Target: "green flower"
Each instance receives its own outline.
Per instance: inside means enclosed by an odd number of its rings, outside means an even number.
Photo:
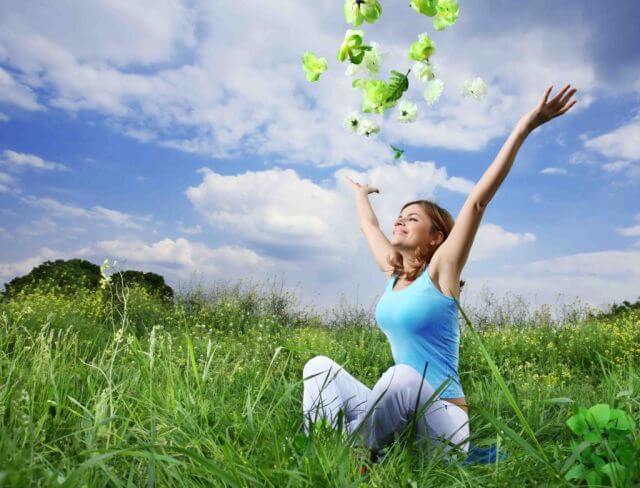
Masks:
[[[361,63],[359,65],[349,64],[345,72],[346,76],[362,75],[369,76],[378,74],[383,60],[383,54],[379,49],[379,45],[375,42],[371,41],[371,49],[366,51]]]
[[[365,113],[375,113],[382,114],[390,107],[395,105],[396,101],[390,102],[388,100],[390,93],[389,85],[385,81],[379,80],[368,80],[358,79],[353,81],[353,86],[363,89],[364,95],[363,94],[362,111]]]
[[[413,60],[418,61],[425,61],[434,53],[435,49],[435,45],[433,41],[425,34],[419,34],[419,40],[415,42],[411,45],[408,57]]]
[[[433,20],[434,28],[440,32],[457,21],[459,13],[459,8],[457,0],[438,0],[437,12]]]
[[[412,70],[414,74],[420,81],[425,82],[429,81],[435,78],[435,68],[432,62],[428,60],[424,61],[419,61],[413,64]]]
[[[467,97],[471,97],[475,98],[479,100],[485,96],[487,92],[487,87],[483,80],[479,77],[475,77],[477,78],[466,80],[464,83],[463,92],[463,96]]]
[[[306,76],[308,81],[313,82],[317,81],[322,73],[327,70],[327,60],[324,58],[318,58],[316,55],[309,51],[306,51],[303,56],[303,69],[305,70]]]
[[[347,22],[355,26],[359,26],[365,21],[369,23],[375,23],[382,13],[382,8],[378,0],[346,0],[344,6],[344,15]]]
[[[424,97],[428,105],[432,105],[438,100],[443,89],[443,82],[439,79],[435,79],[428,82],[426,88],[424,92]]]
[[[411,0],[411,7],[419,13],[432,17],[437,14],[437,8],[438,0]]]
[[[348,56],[352,64],[360,64],[362,61],[366,52],[367,51],[373,49],[369,46],[363,45],[363,31],[359,30],[353,30],[349,29],[346,33],[343,43],[340,48],[337,57],[340,62],[344,62]]]

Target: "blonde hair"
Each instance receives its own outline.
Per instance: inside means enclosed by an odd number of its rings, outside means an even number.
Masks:
[[[454,219],[448,211],[434,202],[427,200],[417,200],[406,203],[402,208],[401,211],[410,205],[418,204],[431,219],[432,225],[430,232],[437,231],[441,231],[444,236],[443,241],[434,248],[430,255],[428,249],[417,246],[415,250],[414,258],[417,263],[415,266],[409,265],[405,278],[409,281],[415,280],[420,272],[428,265],[431,258],[439,246],[446,240],[454,226]],[[387,256],[387,262],[394,270],[397,276],[406,272],[402,254],[397,251]],[[460,280],[460,290],[464,285],[466,281]]]

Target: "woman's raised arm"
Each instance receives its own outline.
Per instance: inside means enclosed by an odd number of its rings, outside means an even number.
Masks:
[[[451,266],[460,273],[466,262],[475,236],[486,207],[493,197],[509,172],[519,149],[526,138],[535,128],[556,117],[563,114],[576,103],[576,99],[567,105],[570,98],[576,92],[575,88],[566,93],[570,85],[568,83],[551,101],[547,102],[552,86],[547,89],[539,104],[521,117],[496,157],[469,194],[456,220],[452,230],[447,238],[438,249],[439,259]]]

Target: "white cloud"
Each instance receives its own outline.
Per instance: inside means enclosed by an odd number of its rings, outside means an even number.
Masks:
[[[532,198],[532,201],[537,204],[541,203],[542,200],[539,194],[538,193],[534,193],[531,198]]]
[[[17,181],[14,177],[6,173],[0,172],[0,193],[19,193],[20,191]]]
[[[431,161],[410,163],[402,161],[394,165],[382,165],[361,174],[344,168],[335,172],[333,186],[321,186],[308,179],[302,178],[292,169],[282,169],[278,167],[262,171],[250,171],[236,175],[221,175],[205,167],[198,171],[204,176],[201,184],[187,189],[185,193],[193,205],[211,225],[232,234],[235,238],[273,249],[276,245],[282,249],[296,246],[297,252],[314,253],[341,253],[354,249],[353,229],[359,228],[352,190],[345,178],[346,175],[379,188],[383,196],[390,196],[379,201],[374,195],[374,205],[380,207],[379,216],[381,223],[389,222],[389,228],[402,203],[396,195],[402,195],[406,198],[432,197],[438,187],[453,191],[467,193],[473,183],[462,178],[447,176],[446,168],[437,168]]]
[[[489,223],[484,223],[478,229],[477,234],[468,259],[469,262],[480,261],[501,254],[508,249],[535,242],[536,238],[533,233],[527,232],[520,234],[506,231],[498,225]]]
[[[145,220],[145,218],[128,214],[115,210],[97,206],[87,209],[75,205],[64,203],[52,198],[41,198],[33,196],[21,197],[21,201],[30,206],[43,209],[54,216],[72,218],[80,218],[107,222],[114,225],[136,230],[142,230],[143,226],[135,221],[137,220]]]
[[[191,227],[183,226],[178,226],[178,230],[184,234],[193,235],[201,234],[203,230],[201,225],[199,224],[195,224],[197,225]]]
[[[27,224],[24,224],[19,226],[15,229],[16,233],[22,236],[27,237],[35,237],[55,233],[58,229],[57,223],[47,219],[37,219]]]
[[[567,174],[567,170],[563,168],[553,167],[547,167],[540,171],[541,174],[560,174],[564,175]]]
[[[10,117],[5,114],[1,112],[0,113],[0,122],[6,122],[10,120]]]
[[[39,110],[43,108],[37,101],[37,98],[30,88],[16,81],[12,75],[1,67],[0,68],[0,102],[8,102],[26,110]],[[3,114],[2,115],[6,118],[0,120],[5,121],[9,119]]]
[[[635,160],[640,160],[640,146],[638,142],[640,139],[640,117],[636,117],[628,123],[620,126],[612,131],[593,138],[584,137],[584,146],[611,158],[617,158]]]
[[[435,60],[446,88],[439,103],[429,108],[422,104],[424,115],[414,125],[386,121],[381,136],[368,140],[347,133],[341,126],[346,111],[360,108],[361,96],[332,55],[345,30],[335,27],[345,24],[341,9],[331,2],[302,3],[291,0],[266,0],[249,8],[241,2],[218,1],[181,3],[170,1],[150,2],[67,5],[40,5],[36,12],[19,2],[0,9],[0,59],[22,73],[20,79],[34,89],[48,86],[49,105],[71,111],[89,109],[116,116],[122,132],[141,141],[217,157],[239,156],[243,154],[280,155],[288,162],[306,162],[323,168],[348,163],[365,168],[385,163],[392,157],[386,141],[423,146],[468,150],[483,148],[487,142],[508,132],[525,108],[537,103],[548,83],[558,87],[568,78],[581,89],[582,97],[572,113],[586,109],[593,98],[589,93],[596,85],[593,63],[589,59],[586,42],[591,34],[590,26],[577,17],[561,29],[529,21],[510,30],[471,30],[482,21],[483,10],[469,8],[464,19],[445,33],[434,33],[439,50]],[[391,59],[382,72],[402,68],[395,60],[406,60],[406,49],[425,25],[419,16],[408,17],[391,8],[386,14],[387,24],[369,26],[368,38],[378,40]],[[319,83],[306,82],[299,57],[308,48],[333,60]],[[463,100],[459,93],[464,79],[478,75],[489,81],[489,93],[483,101]],[[408,99],[420,100],[423,87],[411,82]],[[474,45],[474,56],[467,55],[470,37]],[[237,36],[237,25],[243,25],[243,36]],[[404,25],[402,30],[388,28],[393,25]]]
[[[619,172],[623,169],[629,166],[630,162],[628,161],[621,160],[609,163],[603,165],[603,169],[608,172]]]
[[[59,170],[68,171],[68,167],[62,164],[50,161],[46,161],[36,155],[16,152],[11,150],[3,150],[3,158],[0,162],[12,169],[16,169],[20,168],[29,167],[46,170]]]

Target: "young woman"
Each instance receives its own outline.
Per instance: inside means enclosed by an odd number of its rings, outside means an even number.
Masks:
[[[412,201],[404,205],[388,240],[381,230],[367,195],[380,190],[349,180],[355,193],[361,228],[378,265],[388,278],[385,290],[376,307],[376,321],[389,340],[395,365],[389,368],[370,390],[327,356],[316,356],[306,363],[303,370],[304,387],[303,400],[304,427],[307,435],[314,420],[327,419],[335,429],[338,419],[343,418],[348,433],[356,432],[362,444],[375,453],[391,442],[416,415],[416,440],[429,439],[444,443],[444,452],[455,446],[467,453],[469,446],[469,418],[466,400],[458,375],[459,325],[457,303],[463,283],[460,278],[485,209],[509,172],[520,146],[535,128],[567,112],[577,101],[569,101],[576,90],[567,84],[551,101],[547,101],[553,86],[548,88],[538,105],[521,117],[497,156],[470,193],[455,222],[446,210],[427,200]],[[439,396],[433,395],[440,388]]]

